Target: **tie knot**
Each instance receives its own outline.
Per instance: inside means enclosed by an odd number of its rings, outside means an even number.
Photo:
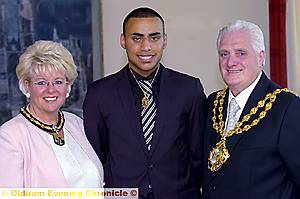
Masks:
[[[240,108],[235,99],[236,98],[232,98],[229,104],[229,114],[231,115],[235,115],[238,111]]]
[[[154,93],[152,91],[152,85],[150,81],[148,80],[140,80],[139,83],[143,91],[149,94],[150,94]]]

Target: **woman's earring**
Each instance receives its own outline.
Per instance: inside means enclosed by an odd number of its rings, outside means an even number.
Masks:
[[[66,94],[66,97],[67,99],[70,95],[71,90],[71,86],[68,86],[68,90]]]
[[[30,93],[28,91],[25,95],[27,99],[28,98],[29,100],[30,96]]]

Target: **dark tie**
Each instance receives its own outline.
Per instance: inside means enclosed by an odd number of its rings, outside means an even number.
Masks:
[[[153,136],[153,130],[155,123],[155,118],[157,109],[156,102],[155,102],[152,90],[152,86],[150,82],[151,81],[144,80],[140,80],[139,83],[142,89],[144,94],[147,99],[148,103],[146,103],[146,107],[144,104],[142,107],[141,115],[142,121],[143,135],[149,152],[151,149],[151,143]]]

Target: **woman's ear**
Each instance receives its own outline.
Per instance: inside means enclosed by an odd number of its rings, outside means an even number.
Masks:
[[[29,89],[30,81],[28,80],[24,80],[24,85],[23,83],[26,94],[25,92],[26,99],[27,97],[29,100],[30,96]]]

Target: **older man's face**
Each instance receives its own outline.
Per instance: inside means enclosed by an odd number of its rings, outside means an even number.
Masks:
[[[262,63],[265,58],[265,54],[264,50],[259,53],[254,50],[251,44],[250,34],[243,30],[239,31],[231,32],[224,35],[222,39],[218,50],[219,56],[219,66],[222,77],[225,82],[228,86],[231,91],[235,96],[248,87],[252,83],[253,83],[258,76],[262,68]]]

